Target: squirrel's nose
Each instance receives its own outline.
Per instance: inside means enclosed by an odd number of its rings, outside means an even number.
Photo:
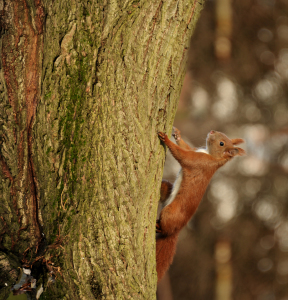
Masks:
[[[210,134],[214,134],[215,132],[216,131],[212,130],[211,129]]]

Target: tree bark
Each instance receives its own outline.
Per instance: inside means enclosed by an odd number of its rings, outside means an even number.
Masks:
[[[203,2],[190,0],[144,1],[45,0],[1,0],[0,4],[1,22],[1,44],[0,165],[1,187],[0,222],[0,300],[5,298],[17,280],[18,267],[30,268],[39,288],[42,283],[44,290],[43,299],[53,299],[155,299],[156,286],[155,253],[155,219],[165,153],[157,137],[157,131],[171,131],[185,71],[187,46]]]

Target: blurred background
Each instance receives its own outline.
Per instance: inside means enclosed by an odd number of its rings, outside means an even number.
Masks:
[[[244,138],[246,142],[243,147],[249,155],[237,158],[227,164],[215,174],[195,215],[180,234],[175,258],[169,272],[170,281],[166,278],[163,283],[164,296],[159,295],[157,299],[232,300],[288,300],[288,0],[207,0],[191,41],[188,68],[174,125],[181,131],[183,139],[196,147],[204,146],[207,134],[211,129],[223,132],[230,138]],[[164,178],[173,182],[180,166],[168,153],[165,169]]]

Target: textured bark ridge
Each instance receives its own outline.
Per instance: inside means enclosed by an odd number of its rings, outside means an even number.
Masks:
[[[202,1],[112,1],[42,0],[0,1],[3,27],[2,38],[0,126],[1,134],[0,160],[2,185],[1,190],[3,201],[0,207],[0,250],[4,263],[12,269],[11,264],[32,263],[32,274],[38,265],[34,262],[45,262],[47,270],[55,272],[56,282],[47,284],[47,275],[37,275],[37,287],[42,282],[48,299],[150,299],[154,299],[157,279],[155,268],[155,223],[164,154],[156,133],[171,130],[185,70],[186,54],[190,36],[202,7]],[[3,282],[1,273],[0,286],[12,279],[16,271]],[[59,242],[60,236],[63,241],[60,247]]]
[[[2,96],[1,103],[1,149],[0,158],[3,176],[2,181],[3,201],[1,211],[2,230],[0,238],[2,248],[21,253],[28,249],[33,247],[37,249],[41,240],[41,220],[39,214],[38,199],[33,159],[32,148],[33,139],[31,133],[33,121],[35,117],[36,109],[40,96],[40,83],[42,66],[44,10],[40,2],[36,0],[29,5],[24,1],[6,1],[2,5],[2,29],[1,92]]]

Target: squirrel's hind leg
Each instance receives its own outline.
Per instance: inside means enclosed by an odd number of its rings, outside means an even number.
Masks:
[[[164,203],[166,199],[170,196],[171,192],[172,192],[173,184],[166,180],[162,180],[160,194],[160,202]]]
[[[173,185],[173,184],[166,180],[162,180],[160,192],[160,202],[163,203],[166,201],[166,200],[170,195],[172,191]],[[156,231],[157,233],[161,233],[160,220],[157,220],[156,223]]]

